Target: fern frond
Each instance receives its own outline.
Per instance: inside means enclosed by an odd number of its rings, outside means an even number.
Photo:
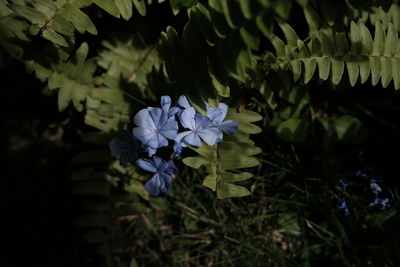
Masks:
[[[104,85],[109,88],[121,88],[121,85],[126,84],[133,83],[138,87],[143,98],[152,98],[153,96],[149,95],[148,84],[148,75],[153,71],[160,71],[161,63],[155,47],[147,46],[144,48],[137,45],[132,37],[125,41],[118,40],[106,41],[102,43],[104,50],[99,53],[99,58],[98,65],[107,71],[102,77]],[[138,95],[136,91],[134,95]]]
[[[146,2],[149,3],[153,1],[137,0],[58,0],[54,1],[40,0],[26,0],[24,1],[12,1],[13,3],[6,5],[3,2],[2,5],[13,11],[19,16],[24,18],[31,23],[30,34],[34,35],[38,35],[60,46],[68,47],[70,43],[73,43],[75,30],[81,33],[88,32],[95,35],[97,34],[97,30],[90,18],[80,9],[95,4],[110,14],[116,17],[121,17],[128,21],[132,16],[133,5],[142,16],[146,16]]]
[[[218,199],[234,197],[241,197],[251,194],[245,187],[235,184],[234,182],[244,181],[252,177],[252,174],[248,172],[241,172],[239,169],[257,166],[260,162],[253,156],[261,153],[261,149],[256,146],[249,138],[249,134],[255,134],[261,132],[261,129],[252,123],[261,119],[261,116],[254,112],[246,110],[238,113],[233,109],[229,109],[227,119],[233,118],[239,122],[239,132],[234,136],[225,136],[223,142],[212,146],[208,146],[204,144],[199,148],[191,148],[199,154],[197,157],[189,157],[182,159],[186,165],[196,169],[205,166],[207,174],[202,184],[216,192]]]
[[[302,76],[305,83],[309,82],[316,72],[316,65],[318,69],[319,78],[323,80],[329,80],[334,84],[338,84],[342,78],[345,71],[348,74],[351,86],[354,86],[358,79],[360,78],[361,83],[365,83],[370,76],[372,85],[376,85],[380,79],[383,87],[387,87],[392,80],[395,88],[400,89],[400,77],[399,73],[400,65],[400,48],[398,40],[398,35],[392,23],[389,23],[386,33],[381,23],[378,22],[375,26],[375,33],[373,39],[368,29],[364,24],[352,22],[348,38],[344,33],[334,33],[327,31],[320,31],[310,42],[306,44],[298,38],[294,31],[288,24],[282,23],[280,25],[285,34],[287,41],[286,46],[281,39],[276,36],[271,37],[271,41],[276,51],[276,62],[273,67],[277,69],[290,69],[293,73],[295,82]]]
[[[398,1],[394,1],[397,3],[393,3],[390,7],[390,8],[385,10],[385,8],[381,6],[371,8],[369,19],[371,23],[371,24],[375,25],[377,22],[381,22],[385,30],[387,29],[390,23],[392,23],[397,32],[400,32],[400,7],[397,2]]]
[[[32,24],[31,26],[30,33],[34,35],[39,35],[48,40],[58,45],[66,47],[68,46],[68,40],[73,40],[75,29],[81,33],[88,32],[92,34],[97,34],[97,31],[94,25],[86,14],[79,9],[87,5],[87,1],[74,0],[70,1],[62,0],[53,1],[39,0],[34,0],[30,1],[26,1],[25,5],[21,4],[11,4],[7,7],[11,9],[18,15],[26,19]]]
[[[82,231],[82,239],[87,243],[92,245],[97,248],[98,253],[107,259],[111,260],[114,255],[119,252],[117,242],[126,237],[119,233],[115,222],[117,218],[140,214],[148,211],[148,207],[144,204],[149,198],[148,194],[141,182],[142,177],[136,172],[136,168],[132,166],[124,168],[110,158],[109,152],[105,145],[108,141],[110,137],[98,132],[86,134],[83,137],[85,143],[100,146],[98,149],[91,149],[82,151],[71,160],[70,167],[73,171],[71,175],[72,185],[72,193],[79,196],[78,209],[76,209],[81,211],[79,216],[75,219],[74,225]],[[118,189],[115,185],[118,180],[121,186]],[[127,177],[126,181],[120,177]]]
[[[23,44],[29,41],[27,34],[29,28],[29,24],[25,21],[16,17],[13,11],[7,7],[3,1],[0,1],[0,44],[9,54],[18,59],[22,59],[22,57],[24,50]]]

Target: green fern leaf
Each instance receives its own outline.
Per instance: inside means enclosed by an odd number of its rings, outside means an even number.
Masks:
[[[93,74],[97,66],[95,57],[85,61],[88,53],[88,45],[84,42],[78,49],[72,59],[64,63],[64,62],[55,67],[56,69],[50,75],[48,83],[50,89],[54,89],[59,88],[58,99],[58,105],[60,111],[64,110],[68,105],[72,101],[76,109],[83,111],[83,102],[93,87]]]
[[[395,89],[399,89],[399,59],[398,52],[399,47],[398,34],[393,24],[389,22],[386,33],[381,22],[377,22],[375,26],[375,33],[373,39],[366,25],[351,22],[348,40],[343,32],[338,32],[333,35],[332,30],[324,30],[312,36],[310,42],[306,45],[301,40],[297,40],[295,46],[294,41],[297,35],[292,32],[292,28],[281,22],[281,26],[288,41],[286,46],[281,39],[273,34],[270,40],[276,51],[276,61],[272,66],[277,66],[282,70],[286,70],[289,66],[294,76],[296,82],[303,73],[304,82],[308,83],[314,75],[316,70],[315,65],[316,63],[318,66],[319,79],[327,80],[329,76],[333,84],[338,84],[341,80],[345,71],[347,72],[351,86],[354,86],[359,78],[361,83],[365,83],[369,76],[371,76],[371,82],[374,86],[381,80],[382,86],[387,87],[393,79]],[[344,64],[348,67],[344,71]]]

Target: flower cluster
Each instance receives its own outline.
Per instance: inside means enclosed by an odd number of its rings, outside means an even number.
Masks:
[[[124,130],[120,130],[120,137],[112,140],[109,145],[112,156],[119,157],[121,166],[130,163],[134,163],[141,168],[147,171],[154,173],[153,177],[145,184],[145,188],[151,195],[156,196],[161,192],[166,194],[172,182],[172,175],[177,175],[177,170],[172,160],[167,161],[155,155],[158,149],[169,145],[169,140],[174,141],[173,148],[175,159],[180,158],[184,148],[188,146],[199,147],[202,145],[202,141],[209,145],[222,142],[224,134],[236,134],[238,127],[238,122],[234,120],[230,120],[224,121],[229,107],[223,103],[219,103],[218,108],[213,108],[207,105],[207,115],[203,115],[197,112],[190,104],[185,96],[180,96],[177,106],[171,106],[171,98],[168,96],[161,96],[161,108],[155,107],[148,107],[139,111],[134,117],[134,124],[136,125],[131,132]],[[138,151],[139,146],[137,140],[140,141],[140,147],[146,152],[151,159],[138,158]],[[179,121],[184,130],[179,133]]]
[[[369,175],[368,174],[360,170],[355,172],[355,175],[362,178],[367,180],[369,184],[369,187],[374,196],[374,201],[372,201],[369,205],[370,207],[375,206],[379,206],[381,210],[385,209],[388,207],[389,203],[389,199],[387,198],[383,198],[381,197],[382,193],[382,189],[379,185],[381,179],[375,176]]]
[[[371,207],[375,206],[379,206],[381,210],[385,209],[389,206],[389,202],[390,202],[389,198],[382,198],[382,189],[379,184],[382,180],[375,175],[372,175],[365,171],[357,170],[359,171],[354,172],[355,175],[367,181],[369,185],[369,189],[374,196],[374,201],[368,204]],[[346,202],[346,198],[342,196],[338,200],[338,209],[343,212],[346,216],[350,215],[350,211],[348,207]],[[344,192],[350,185],[342,180],[338,180],[338,185],[339,189]],[[370,172],[373,170],[369,169],[367,170]]]
[[[349,216],[350,214],[350,212],[348,208],[346,203],[346,199],[344,197],[340,197],[339,200],[338,209],[342,211],[343,212],[345,216]]]
[[[339,202],[338,206],[337,206],[339,210],[343,212],[345,216],[349,216],[350,215],[350,211],[348,207],[346,202],[346,198],[344,197],[340,197],[338,201]],[[349,185],[342,180],[339,180],[338,183],[339,188],[343,191],[347,191],[346,190]]]

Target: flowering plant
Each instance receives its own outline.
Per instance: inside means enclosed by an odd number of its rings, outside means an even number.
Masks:
[[[155,107],[148,107],[139,111],[134,117],[135,126],[130,134],[127,130],[121,130],[120,137],[112,140],[109,145],[112,156],[119,157],[121,165],[125,165],[130,162],[135,164],[144,170],[154,173],[154,176],[146,183],[145,188],[151,195],[156,196],[161,192],[166,194],[172,182],[171,175],[177,174],[177,170],[172,160],[167,161],[156,155],[158,148],[169,146],[169,140],[174,141],[173,150],[175,159],[180,158],[184,147],[190,146],[197,147],[202,147],[202,141],[211,146],[223,141],[223,133],[234,134],[238,131],[238,121],[234,120],[230,120],[224,121],[229,107],[223,103],[219,103],[218,108],[207,107],[208,115],[203,115],[196,111],[189,103],[186,97],[182,95],[178,101],[178,106],[171,107],[171,98],[168,96],[161,96],[161,108]],[[140,141],[140,146],[148,155],[152,159],[138,158],[138,147],[137,140]],[[184,130],[179,133],[179,128],[178,121]]]

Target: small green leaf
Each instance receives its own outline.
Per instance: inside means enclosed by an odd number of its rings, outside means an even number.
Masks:
[[[273,16],[272,16],[268,14],[262,14],[264,15],[257,16],[256,19],[256,24],[258,28],[262,33],[265,37],[270,38],[272,35],[274,27],[274,23]]]
[[[104,10],[113,16],[118,17],[120,16],[120,13],[117,6],[115,2],[117,0],[90,0],[92,1],[102,9]]]
[[[292,118],[282,122],[278,125],[276,130],[277,132],[278,137],[282,139],[287,141],[299,143],[303,142],[306,138],[308,134],[309,130],[309,123],[302,119]]]
[[[221,181],[226,182],[230,182],[243,181],[248,179],[252,177],[253,176],[252,174],[247,172],[243,172],[238,174],[226,172],[227,173],[222,173],[221,177]]]
[[[237,185],[229,183],[221,183],[220,186],[218,193],[220,198],[222,199],[227,198],[238,197],[242,197],[250,195],[250,193],[247,189],[242,186]]]
[[[293,48],[296,48],[297,44],[297,40],[299,40],[300,39],[297,34],[291,26],[287,23],[281,19],[277,19],[279,27],[281,28],[284,34],[288,44],[289,45]]]
[[[67,47],[68,45],[66,41],[61,35],[57,33],[51,28],[47,28],[44,32],[43,30],[42,36],[46,39],[50,41],[54,42],[54,43],[64,47]]]
[[[115,3],[117,7],[119,12],[121,15],[123,19],[128,20],[132,17],[132,0],[115,0]]]
[[[217,0],[221,2],[221,4],[222,10],[225,15],[226,20],[229,26],[233,29],[237,28],[238,27],[242,24],[244,19],[242,14],[240,10],[240,7],[237,1],[225,0]]]
[[[44,25],[47,19],[46,15],[39,11],[34,8],[29,7],[27,6],[15,4],[11,4],[7,6],[14,11],[19,15],[25,18],[31,22],[32,24],[36,24],[40,27]]]
[[[145,0],[132,0],[136,8],[140,15],[145,16],[146,14],[146,7]]]
[[[311,35],[316,32],[321,28],[321,19],[311,6],[305,6],[303,9],[306,21],[307,21],[309,28],[309,35]]]
[[[371,35],[368,29],[364,24],[360,24],[359,27],[361,36],[362,54],[365,55],[369,55],[372,53],[373,49],[373,43]],[[370,74],[370,62],[368,58],[369,57],[364,57],[359,61],[360,75],[361,82],[362,84],[367,81]]]
[[[333,119],[336,131],[339,141],[346,143],[356,144],[361,143],[365,141],[367,137],[367,134],[361,121],[354,117],[352,116],[347,115]]]

